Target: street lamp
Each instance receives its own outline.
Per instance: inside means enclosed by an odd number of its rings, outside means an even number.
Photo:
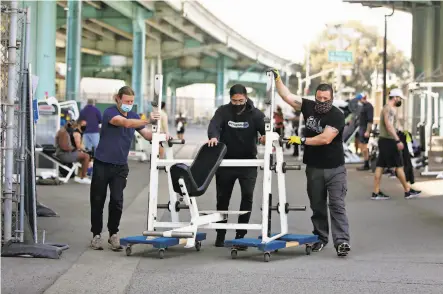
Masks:
[[[386,103],[387,89],[386,80],[387,82],[387,76],[386,78],[387,72],[387,17],[389,17],[393,15],[395,10],[395,4],[393,4],[392,7],[392,13],[384,16],[385,18],[385,26],[384,43],[383,62],[383,105],[387,104]]]

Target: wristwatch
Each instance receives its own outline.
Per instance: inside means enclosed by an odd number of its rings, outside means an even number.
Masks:
[[[304,145],[305,144],[306,138],[305,137],[301,137],[300,139],[301,141],[301,145]]]
[[[397,145],[399,143],[401,143],[401,140],[396,140]]]

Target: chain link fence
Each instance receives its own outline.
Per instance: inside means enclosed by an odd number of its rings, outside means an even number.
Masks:
[[[25,40],[24,35],[26,20],[26,14],[24,10],[20,10],[9,1],[3,1],[1,4],[1,36],[0,40],[1,84],[1,107],[0,111],[1,121],[1,129],[0,136],[1,148],[2,218],[2,242],[13,241],[23,241],[23,216],[23,212],[20,208],[20,189],[19,180],[21,155],[20,150],[20,145],[25,144],[24,138],[21,134],[22,115],[25,110],[25,106],[21,105],[22,89],[21,85],[24,77],[23,60],[24,56]]]

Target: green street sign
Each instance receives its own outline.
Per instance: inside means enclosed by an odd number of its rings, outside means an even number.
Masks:
[[[329,62],[342,62],[346,63],[348,62],[352,63],[353,61],[353,57],[352,52],[348,51],[329,51],[328,54],[328,58]]]

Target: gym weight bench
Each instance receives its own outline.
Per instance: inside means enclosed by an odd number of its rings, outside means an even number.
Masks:
[[[131,255],[132,251],[131,247],[135,244],[149,244],[158,249],[159,258],[163,258],[165,249],[174,245],[185,244],[185,248],[190,248],[195,247],[197,251],[200,251],[202,241],[206,239],[206,233],[201,233],[197,232],[198,228],[203,225],[212,223],[226,219],[228,212],[219,211],[215,212],[199,211],[197,204],[196,197],[202,196],[206,191],[223,159],[227,151],[226,145],[222,143],[218,143],[215,147],[210,147],[206,144],[202,146],[198,152],[196,157],[190,166],[183,163],[176,163],[170,167],[170,174],[174,191],[180,196],[179,201],[175,204],[176,208],[189,209],[191,216],[191,220],[188,226],[186,226],[162,232],[158,231],[144,231],[142,236],[135,236],[120,239],[121,246],[126,246],[126,255]]]

